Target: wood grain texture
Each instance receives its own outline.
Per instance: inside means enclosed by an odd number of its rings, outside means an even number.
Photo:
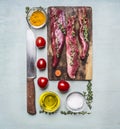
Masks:
[[[65,43],[64,46],[63,50],[61,54],[60,60],[58,66],[55,68],[52,67],[52,60],[53,54],[51,46],[51,41],[50,24],[50,20],[51,20],[49,16],[50,16],[50,8],[52,7],[49,7],[48,10],[48,25],[47,30],[48,44],[47,48],[48,52],[47,55],[48,53],[48,76],[49,80],[58,80],[62,79],[69,80],[92,80],[92,44],[93,46],[92,39],[92,11],[91,7],[85,7],[87,12],[87,17],[89,21],[88,32],[89,46],[88,55],[86,59],[84,61],[80,60],[79,59],[80,63],[80,66],[77,71],[76,76],[76,78],[74,79],[69,78],[68,73],[67,75],[67,70],[66,53],[66,47]],[[54,8],[59,8],[63,10],[64,12],[65,10],[65,15],[67,19],[67,15],[72,11],[70,10],[74,10],[77,16],[77,12],[76,10],[82,7],[56,7]],[[59,77],[56,77],[55,75],[55,71],[56,69],[60,69],[62,73],[63,74]],[[79,52],[81,52],[81,48],[78,38],[78,36],[76,36],[76,37],[78,44],[79,48]],[[76,25],[77,30],[79,26]]]
[[[27,112],[32,115],[36,114],[36,110],[35,101],[35,92],[34,79],[32,78],[28,79],[27,80]]]

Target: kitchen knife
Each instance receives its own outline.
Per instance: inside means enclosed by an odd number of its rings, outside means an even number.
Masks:
[[[35,42],[35,38],[34,34],[31,29],[27,29],[27,111],[28,113],[33,115],[36,114],[35,98],[35,89],[34,80],[36,76],[36,69],[35,65],[36,59],[36,51]]]

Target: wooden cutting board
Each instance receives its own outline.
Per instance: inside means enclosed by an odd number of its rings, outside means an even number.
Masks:
[[[49,7],[48,10],[48,16],[47,37],[48,39],[47,40],[48,44],[47,48],[48,64],[48,76],[49,80],[58,80],[62,79],[69,80],[92,80],[92,11],[91,7],[84,7],[86,8],[87,16],[87,17],[89,21],[88,31],[89,35],[89,46],[88,55],[86,59],[87,60],[81,61],[83,60],[78,60],[80,61],[80,65],[77,71],[75,79],[73,79],[69,78],[68,73],[67,75],[67,70],[66,53],[66,45],[64,45],[63,51],[62,51],[59,63],[57,67],[55,68],[52,67],[52,58],[53,54],[51,46],[51,41],[50,24],[50,19],[51,21],[50,14],[50,8],[51,8],[53,7]],[[66,17],[67,17],[67,12],[70,12],[70,10],[80,8],[82,7],[56,7],[54,8],[59,8],[65,11]],[[62,73],[61,76],[57,77],[55,75],[55,71],[56,69],[60,69]],[[81,49],[79,45],[79,49],[81,52]],[[79,42],[78,44],[80,44]]]

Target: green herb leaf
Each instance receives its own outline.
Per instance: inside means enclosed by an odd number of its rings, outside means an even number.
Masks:
[[[90,110],[91,110],[92,107],[93,97],[92,85],[91,81],[88,81],[87,88],[87,92],[83,92],[83,96],[84,96],[86,100],[86,104],[87,104]]]
[[[78,112],[74,113],[76,112],[69,111],[65,112],[66,111],[61,111],[61,114],[66,115],[80,115],[91,114],[91,113],[86,111]]]
[[[83,28],[84,32],[83,31],[84,39],[88,42],[89,41],[88,38],[88,28],[86,24],[82,26],[84,27]]]
[[[25,12],[28,13],[30,9],[31,8],[27,6],[25,9]]]
[[[44,110],[40,110],[39,113],[49,114],[50,115],[56,113],[54,112],[45,112]]]

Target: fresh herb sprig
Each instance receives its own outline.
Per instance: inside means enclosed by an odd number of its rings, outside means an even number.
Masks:
[[[92,85],[91,81],[88,81],[87,88],[87,92],[83,92],[83,96],[84,96],[86,100],[86,103],[91,111],[92,108],[93,96]]]
[[[68,112],[64,111],[61,111],[61,114],[66,115],[80,115],[91,114],[91,113],[86,111],[78,112],[66,111]]]
[[[25,9],[25,12],[28,13],[30,9],[31,8],[27,6]]]
[[[54,112],[45,112],[44,110],[40,110],[39,113],[49,114],[50,115],[56,113]]]
[[[84,34],[83,32],[85,40],[88,42],[89,42],[88,35],[88,29],[87,25],[85,25],[83,26]]]
[[[64,35],[66,35],[66,30],[63,26],[62,24],[58,23],[59,24],[59,28]]]

